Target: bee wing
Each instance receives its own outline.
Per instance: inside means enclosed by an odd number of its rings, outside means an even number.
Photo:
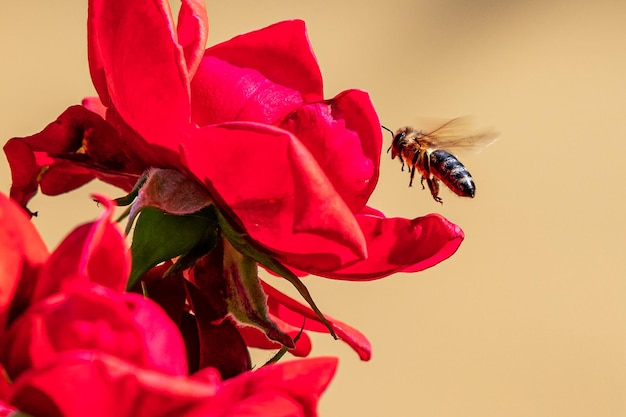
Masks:
[[[450,120],[436,128],[424,134],[427,141],[432,147],[450,150],[457,150],[469,152],[478,152],[490,145],[498,139],[498,133],[494,131],[488,131],[472,132],[469,126],[469,119],[465,117],[461,117]]]

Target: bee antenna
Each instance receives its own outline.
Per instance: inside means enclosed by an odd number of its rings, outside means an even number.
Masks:
[[[392,137],[394,136],[394,132],[390,129],[383,125],[381,125],[381,127],[391,133]],[[390,146],[387,151],[387,153],[389,153],[392,147],[393,146]]]

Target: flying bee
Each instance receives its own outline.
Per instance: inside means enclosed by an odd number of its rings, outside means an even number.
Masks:
[[[433,199],[443,205],[443,201],[439,196],[439,181],[443,182],[451,191],[460,196],[474,198],[476,187],[472,176],[463,164],[448,150],[459,149],[468,149],[477,150],[492,143],[498,136],[492,132],[469,135],[462,133],[460,129],[464,119],[454,118],[428,133],[407,126],[399,129],[394,132],[383,126],[383,128],[391,133],[393,140],[387,152],[391,152],[391,159],[399,157],[402,164],[402,171],[406,163],[411,178],[408,186],[412,186],[416,169],[421,176],[421,185],[424,190],[424,181],[426,181]]]

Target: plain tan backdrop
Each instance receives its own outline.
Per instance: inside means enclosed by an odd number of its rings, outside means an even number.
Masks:
[[[315,337],[315,354],[341,356],[340,370],[320,405],[321,416],[538,417],[626,416],[626,275],[624,245],[626,126],[626,2],[541,1],[318,1],[314,2],[233,0],[208,2],[211,27],[209,45],[283,19],[301,18],[307,21],[310,37],[325,77],[325,91],[328,98],[349,87],[369,90],[382,122],[394,128],[422,117],[472,116],[478,125],[500,130],[501,140],[480,154],[463,157],[479,188],[475,200],[458,198],[445,189],[442,194],[446,204],[440,206],[418,187],[407,189],[407,176],[384,154],[380,183],[370,203],[390,216],[415,217],[436,210],[462,226],[467,238],[456,255],[441,265],[416,275],[402,274],[370,283],[347,283],[309,277],[307,281],[322,310],[361,329],[372,339],[374,359],[364,364],[347,347],[324,336]],[[94,93],[88,73],[86,53],[86,1],[71,0],[1,3],[0,8],[0,138],[35,134],[69,106]],[[77,223],[93,219],[100,211],[87,197],[95,189],[119,197],[119,191],[97,183],[58,198],[36,197],[30,206],[41,214],[34,221],[51,248]],[[10,178],[6,162],[2,160],[1,192],[9,192]]]

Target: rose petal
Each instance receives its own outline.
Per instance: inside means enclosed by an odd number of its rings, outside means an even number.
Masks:
[[[367,93],[359,90],[348,90],[326,102],[305,105],[290,114],[279,126],[288,130],[298,137],[316,159],[333,184],[335,188],[353,212],[358,212],[364,207],[375,187],[378,180],[382,139],[380,122]]]
[[[0,365],[0,416],[6,416],[7,411],[11,411],[15,409],[8,409],[6,403],[9,399],[10,393],[12,389],[12,381],[10,381],[7,373],[3,366]]]
[[[305,23],[301,20],[291,20],[277,23],[262,29],[244,34],[207,49],[205,57],[214,57],[229,63],[235,67],[254,69],[272,82],[300,92],[305,102],[319,101],[323,99],[323,85],[321,72],[307,36]]]
[[[92,171],[86,168],[78,166],[70,162],[60,160],[54,160],[51,165],[38,165],[42,173],[39,177],[39,185],[43,194],[53,196],[59,195],[78,188],[93,180],[96,176]]]
[[[88,50],[88,55],[89,69],[93,84],[100,100],[104,107],[111,106],[111,101],[108,89],[105,71],[100,51],[100,45],[98,37],[97,24],[98,20],[97,13],[98,13],[93,1],[89,1],[88,8],[87,34]]]
[[[187,297],[193,310],[198,330],[200,348],[199,365],[200,369],[210,366],[219,370],[223,379],[230,378],[251,369],[251,362],[246,345],[237,329],[236,325],[227,317],[216,318],[217,311],[213,310],[206,296],[191,283],[185,281],[185,288],[187,292]]]
[[[164,277],[165,272],[172,266],[172,262],[165,262],[149,270],[135,286],[132,290],[141,293],[145,293],[150,299],[154,301],[165,310],[168,315],[176,324],[180,324],[183,314],[185,310],[186,298],[182,273],[169,275]]]
[[[228,411],[226,415],[222,414],[219,416],[232,417],[238,417],[242,416],[253,417],[264,417],[268,415],[268,410],[271,410],[271,417],[302,417],[306,415],[303,411],[301,405],[288,396],[273,393],[270,395],[264,395],[256,397],[252,401],[248,401],[237,404],[233,404],[232,409]],[[207,412],[206,407],[199,407],[186,417],[205,417]]]
[[[185,375],[188,370],[185,347],[183,340],[176,325],[159,305],[144,296],[131,293],[123,293],[122,297],[131,312],[131,317],[141,330],[143,334],[143,346],[146,350],[145,367],[174,375]]]
[[[50,297],[32,306],[12,324],[1,347],[2,361],[6,366],[7,372],[14,378],[30,367],[38,367],[53,359],[59,352],[76,349],[93,349],[107,352],[141,366],[177,375],[186,374],[187,367],[184,344],[176,326],[161,308],[150,300],[136,294],[117,294],[101,286],[88,283],[67,288],[65,293]]]
[[[81,105],[87,109],[99,115],[104,119],[106,116],[106,111],[107,109],[102,102],[99,97],[86,97],[81,101]]]
[[[148,155],[143,155],[144,160],[159,161],[159,147],[166,149],[176,149],[188,126],[190,116],[188,74],[183,49],[178,43],[168,1],[141,0],[130,2],[123,0],[91,0],[89,17],[90,43],[96,51],[91,55],[99,58],[97,63],[103,69],[111,105],[101,96],[103,103],[109,107],[114,107],[124,120],[148,143],[155,145],[154,149],[147,148]],[[95,84],[102,84],[99,76],[93,79]]]
[[[109,124],[115,128],[123,142],[121,145],[124,149],[126,154],[133,155],[135,164],[134,167],[139,168],[131,172],[139,172],[139,176],[149,168],[173,168],[180,169],[181,165],[176,146],[173,145],[174,141],[170,143],[173,147],[164,147],[146,140],[140,135],[123,119],[114,106],[106,108],[106,119]],[[155,126],[158,126],[158,122],[155,122]],[[185,136],[184,131],[181,136]]]
[[[264,290],[268,297],[268,307],[271,313],[282,320],[294,326],[303,326],[305,330],[328,333],[328,329],[319,319],[313,310],[290,297],[273,288],[269,284],[262,282]],[[370,342],[362,333],[345,323],[324,314],[325,317],[339,338],[351,347],[359,356],[361,360],[366,361],[371,360],[372,348]]]
[[[34,196],[40,183],[44,194],[54,195],[69,191],[81,186],[97,176],[114,185],[130,190],[137,178],[144,168],[129,150],[113,128],[98,115],[81,106],[71,106],[54,121],[37,134],[23,138],[12,138],[5,144],[4,149],[11,168],[13,182],[10,196],[24,206]]]
[[[16,201],[26,210],[26,205],[37,192],[39,184],[38,178],[42,172],[43,166],[37,163],[37,159],[34,153],[27,144],[14,137],[6,143],[3,148],[11,169],[12,182],[10,190],[10,195],[12,199]],[[29,210],[28,214],[32,214]]]
[[[48,259],[48,251],[43,241],[25,213],[16,203],[0,193],[0,251],[0,340],[4,340],[2,333],[8,320],[14,317],[26,308],[31,295],[30,290],[36,281],[40,266]]]
[[[336,371],[337,358],[321,358],[294,361],[264,367],[254,372],[248,372],[220,384],[213,372],[201,372],[192,378],[175,377],[149,370],[145,370],[101,352],[72,351],[58,356],[56,360],[25,374],[16,381],[11,403],[24,412],[34,415],[73,417],[82,417],[88,409],[90,417],[108,417],[113,415],[121,417],[146,417],[179,416],[184,417],[217,416],[226,417],[233,416],[265,417],[271,409],[271,416],[315,417],[318,400]]]
[[[97,221],[80,226],[64,239],[59,246],[52,254],[42,269],[36,286],[33,292],[33,301],[40,300],[59,291],[63,287],[77,281],[98,283],[118,292],[122,292],[126,285],[130,270],[130,258],[126,247],[125,238],[112,219],[115,206],[112,202],[104,197],[96,196],[99,202],[105,206],[105,210]]]
[[[328,272],[318,271],[312,273],[335,279],[361,281],[379,279],[397,272],[416,272],[433,266],[454,254],[465,237],[460,227],[450,222],[442,216],[437,214],[431,214],[411,220],[402,218],[386,218],[370,214],[360,214],[356,216],[366,237],[369,255],[367,259],[359,261],[347,267]]]
[[[322,357],[313,359],[297,360],[263,367],[255,372],[249,372],[224,382],[220,391],[220,395],[223,405],[226,398],[232,398],[229,402],[232,406],[220,416],[267,416],[268,410],[277,410],[276,416],[295,416],[312,417],[317,416],[317,403],[322,393],[328,385],[335,372],[337,364],[337,358]],[[294,414],[293,405],[297,406]],[[284,410],[289,410],[285,415]],[[208,411],[208,407],[202,408]]]
[[[280,259],[303,270],[313,267],[317,269],[333,270],[364,255],[361,231],[352,214],[311,155],[295,137],[280,129],[251,123],[233,123],[212,127],[206,127],[197,131],[193,139],[182,146],[183,156],[188,168],[194,176],[208,187],[213,197],[222,199],[222,207],[227,207],[234,212],[252,238],[279,255]]]
[[[17,409],[8,405],[4,401],[0,400],[0,417],[6,417],[15,416],[17,411]]]
[[[193,76],[203,56],[208,35],[208,29],[209,25],[204,0],[182,0],[180,11],[178,17],[177,33],[178,37],[178,43],[183,47],[187,69],[190,78]]]
[[[204,400],[209,401],[218,391],[215,383],[202,382],[145,369],[102,352],[74,350],[57,355],[54,360],[24,374],[16,381],[11,401],[20,410],[35,416],[70,417],[84,417],[87,410],[90,417],[147,417],[186,416],[185,412],[191,406]]]
[[[191,84],[192,100],[192,121],[199,126],[235,121],[251,121],[269,124],[274,124],[290,112],[302,105],[303,101],[301,93],[296,90],[272,81],[254,69],[240,67],[213,56],[205,56],[202,61]]]

